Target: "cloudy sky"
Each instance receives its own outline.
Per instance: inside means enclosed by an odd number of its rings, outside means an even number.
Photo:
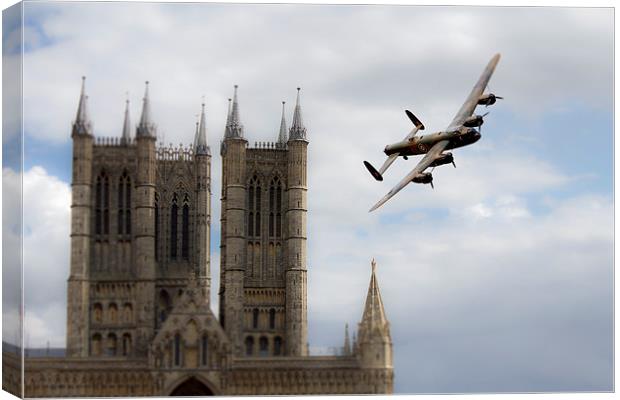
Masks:
[[[150,81],[153,114],[161,143],[190,143],[203,94],[206,100],[208,134],[213,153],[213,216],[219,215],[220,172],[219,145],[233,84],[239,84],[241,118],[249,142],[276,140],[282,99],[287,101],[290,123],[296,87],[301,85],[303,111],[309,139],[308,298],[309,339],[312,349],[342,346],[345,322],[354,327],[360,319],[373,256],[377,259],[379,280],[394,342],[396,393],[542,391],[610,391],[613,384],[613,9],[368,6],[155,4],[121,3],[28,3],[24,4],[24,198],[25,327],[28,346],[64,346],[69,247],[71,151],[70,126],[76,112],[81,75],[86,75],[90,109],[96,136],[120,136],[127,91],[134,123],[137,119],[145,79]],[[381,165],[384,145],[402,139],[412,127],[402,110],[411,109],[432,132],[447,126],[493,53],[503,54],[489,88],[506,99],[492,107],[482,130],[483,138],[476,145],[454,151],[457,167],[443,166],[434,171],[436,189],[412,184],[374,213],[367,210],[413,167],[416,160],[398,160],[379,184],[362,167],[362,159]],[[3,25],[5,66],[18,62],[20,32],[15,26]],[[219,225],[212,227],[213,285],[218,286]],[[2,176],[6,187],[20,183],[15,168],[6,161]],[[18,136],[19,119],[5,122],[5,135]],[[4,230],[5,240],[16,240],[15,232]],[[4,323],[4,338],[15,336]],[[5,311],[15,304],[5,301]]]

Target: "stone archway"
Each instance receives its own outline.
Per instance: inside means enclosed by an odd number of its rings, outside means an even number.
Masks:
[[[214,394],[212,390],[206,385],[195,377],[190,377],[182,382],[171,391],[170,396],[213,396]]]

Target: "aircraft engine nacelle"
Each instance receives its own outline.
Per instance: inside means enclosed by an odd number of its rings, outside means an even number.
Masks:
[[[428,166],[431,167],[435,167],[451,163],[454,163],[454,158],[452,154],[453,153],[445,153],[440,156]]]
[[[485,105],[487,106],[495,104],[496,100],[499,99],[503,99],[503,98],[492,93],[488,93],[490,94],[485,94],[480,96],[477,103],[479,105]]]
[[[481,115],[473,115],[468,118],[463,122],[463,126],[472,128],[479,127],[484,123],[483,116]]]
[[[416,183],[425,184],[431,184],[432,186],[433,178],[433,177],[431,173],[421,173],[423,174],[419,174],[412,179],[412,182]]]

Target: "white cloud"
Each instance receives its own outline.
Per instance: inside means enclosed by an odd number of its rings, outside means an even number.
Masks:
[[[24,340],[28,338],[30,347],[44,347],[49,339],[51,346],[63,346],[66,326],[66,283],[69,273],[69,247],[71,194],[69,185],[50,175],[41,167],[35,166],[23,174],[24,235],[23,243],[24,287],[24,300],[25,316],[24,327],[25,335]],[[3,180],[7,181],[6,174]]]

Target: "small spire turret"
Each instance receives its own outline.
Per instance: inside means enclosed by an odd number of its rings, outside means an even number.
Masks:
[[[344,346],[343,351],[344,355],[350,355],[351,353],[351,349],[349,335],[348,323],[346,323],[345,326],[345,335]]]
[[[226,137],[235,138],[243,138],[244,128],[240,121],[239,113],[239,109],[238,98],[237,93],[238,85],[234,85],[234,93],[232,105],[232,109],[229,115],[230,116],[229,120],[227,124]]]
[[[279,132],[278,143],[283,144],[285,144],[288,140],[287,128],[286,124],[285,113],[285,101],[282,101],[282,112],[280,128]]]
[[[207,144],[206,127],[205,105],[203,101],[202,105],[202,109],[200,117],[200,121],[197,127],[196,135],[195,140],[195,155],[205,155],[210,154],[210,150]]]
[[[73,125],[73,134],[82,135],[92,135],[92,123],[88,112],[87,103],[88,97],[85,93],[85,81],[86,77],[82,75],[82,80],[80,96],[76,118]]]
[[[126,99],[126,105],[125,110],[123,127],[121,139],[121,144],[126,145],[130,143],[131,141],[130,122],[129,99]]]
[[[145,81],[145,93],[143,99],[143,103],[142,112],[139,124],[137,128],[137,132],[136,136],[138,137],[142,136],[155,138],[156,134],[156,129],[155,125],[151,120],[151,115],[149,93],[149,81]]]
[[[306,129],[303,124],[300,101],[300,92],[301,88],[297,87],[297,96],[296,103],[294,111],[292,124],[290,130],[289,140],[306,140]]]

